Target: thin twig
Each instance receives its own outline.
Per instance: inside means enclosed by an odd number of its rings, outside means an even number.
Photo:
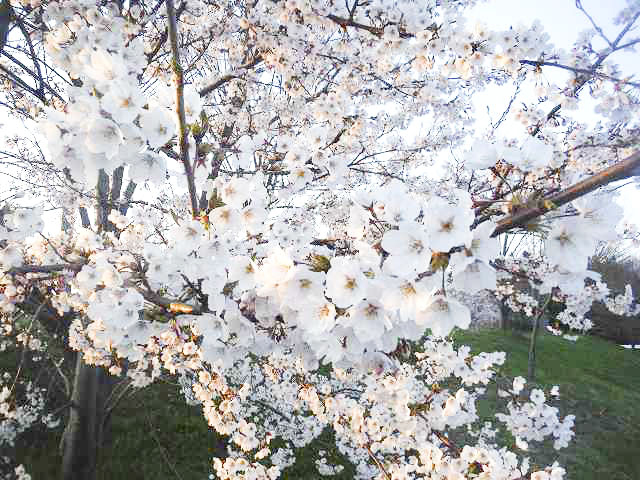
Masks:
[[[622,48],[619,44],[622,39],[629,31],[640,16],[640,10],[638,10],[621,31],[613,42],[604,50],[600,53],[592,66],[589,74],[585,74],[581,79],[577,80],[576,85],[573,90],[573,94],[576,95],[582,88],[595,74],[598,68],[599,68],[609,55]],[[531,136],[536,136],[540,131],[544,123],[552,118],[561,108],[561,104],[557,104],[547,115],[545,121],[541,122],[535,127],[531,133]]]
[[[566,65],[555,62],[528,60],[520,60],[520,64],[534,66],[536,67],[549,66],[566,70],[578,74],[584,74],[602,78],[622,85],[629,85],[640,89],[640,82],[635,82],[610,76],[606,74],[594,71],[593,69],[579,68]]]
[[[263,61],[262,55],[256,55],[253,60],[241,66],[233,73],[223,75],[216,80],[199,91],[199,95],[203,97],[232,80],[232,79],[239,78],[241,74],[240,70],[246,70],[256,66]]]
[[[581,0],[576,0],[575,2],[576,6],[588,19],[591,23],[594,28],[601,37],[603,39],[609,44],[609,46],[613,47],[612,43],[609,39],[604,33],[601,27],[597,25],[593,18],[591,16],[584,8],[582,4]]]
[[[59,361],[61,362],[56,362],[55,360],[51,359],[53,364],[56,368],[56,370],[60,376],[64,384],[65,390],[65,392],[68,398],[72,397],[71,396],[71,384],[68,377],[67,376],[62,370],[60,366],[64,361],[64,357]]]
[[[365,444],[365,449],[366,449],[371,459],[375,462],[378,467],[384,474],[387,480],[391,480],[392,478],[391,476],[385,468],[384,466],[377,458],[371,450],[369,446]]]

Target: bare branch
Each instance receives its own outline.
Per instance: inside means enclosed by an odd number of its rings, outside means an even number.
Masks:
[[[582,4],[581,0],[576,0],[575,2],[576,6],[588,19],[591,23],[594,28],[603,40],[604,39],[609,45],[609,46],[613,47],[612,43],[609,39],[604,33],[601,27],[596,24],[594,20],[590,15],[584,8]]]
[[[628,32],[640,16],[640,10],[638,10],[632,18],[627,23],[610,46],[601,52],[589,71],[589,74],[584,74],[582,78],[576,79],[576,84],[573,90],[574,95],[578,93],[581,89],[593,76],[597,70],[599,68],[609,55],[618,50],[621,49],[620,42]],[[547,114],[545,122],[553,117],[561,108],[561,104],[558,104]],[[539,132],[544,122],[541,122],[535,127],[531,133],[532,136],[536,136]]]

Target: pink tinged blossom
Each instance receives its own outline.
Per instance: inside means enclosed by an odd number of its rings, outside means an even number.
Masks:
[[[209,214],[209,220],[218,232],[233,232],[238,230],[242,222],[239,212],[235,208],[228,206],[222,206],[212,210]]]
[[[21,249],[18,244],[9,243],[6,247],[0,250],[0,272],[9,270],[10,269],[21,265],[23,261],[23,257]]]
[[[192,85],[188,85],[184,87],[184,92],[185,114],[187,123],[192,123],[198,121],[200,118],[200,113],[203,107],[203,102],[197,90],[192,86]]]
[[[577,219],[570,218],[557,221],[549,233],[545,242],[545,253],[551,264],[557,265],[563,270],[571,272],[577,272],[587,270],[588,258],[593,252],[597,242],[596,239],[590,238],[584,235],[584,231],[583,222]]]
[[[281,294],[281,300],[283,304],[293,309],[298,310],[308,303],[311,302],[324,300],[323,289],[324,279],[326,275],[322,272],[314,272],[310,270],[305,266],[300,265],[293,268],[289,280],[282,285]]]
[[[244,207],[240,210],[240,214],[243,227],[251,234],[255,234],[259,233],[264,223],[268,216],[268,213],[266,209],[260,205],[255,205],[251,204]]]
[[[130,159],[130,167],[128,173],[130,178],[137,183],[141,183],[145,181],[149,181],[158,185],[166,181],[167,171],[167,166],[166,157],[160,154],[151,151],[147,151]]]
[[[125,79],[127,76],[125,65],[117,56],[109,53],[105,50],[100,48],[91,52],[90,57],[90,63],[85,70],[89,77],[95,81],[101,86],[108,86],[110,82],[119,78]]]
[[[290,255],[283,248],[275,248],[266,256],[256,273],[257,293],[264,296],[274,294],[290,280],[294,272],[294,264]]]
[[[102,108],[111,115],[112,119],[119,123],[132,123],[139,114],[143,112],[142,108],[148,101],[137,86],[137,80],[134,78],[126,81],[116,83],[111,85],[101,100]]]
[[[461,291],[472,294],[476,293],[484,289],[495,290],[496,286],[496,272],[491,266],[480,260],[475,260],[467,265],[454,275],[453,280],[454,288]]]
[[[459,206],[452,205],[447,201],[439,197],[435,197],[429,201],[426,211],[424,223],[429,236],[429,245],[432,250],[436,252],[447,252],[453,247],[467,244],[472,238],[470,227],[473,221],[473,211]]]
[[[224,203],[238,209],[242,208],[243,204],[249,200],[250,200],[252,192],[251,183],[245,178],[234,177],[228,181],[221,184],[218,193],[221,197]]]
[[[392,329],[392,324],[384,307],[376,300],[365,299],[365,300],[350,308],[348,312],[349,317],[344,323],[351,327],[359,341],[363,343],[376,341],[382,337],[386,330]]]
[[[380,301],[388,311],[397,311],[401,320],[406,321],[414,318],[416,309],[422,298],[428,294],[425,290],[423,282],[414,282],[407,280],[396,278],[385,279],[385,287],[382,292]]]
[[[623,218],[623,210],[621,206],[615,202],[615,197],[611,197],[605,198],[601,195],[587,195],[587,196],[574,200],[572,204],[584,220],[584,227],[586,235],[600,241],[612,241],[618,238],[616,227]]]
[[[301,328],[312,334],[319,334],[329,332],[334,326],[336,322],[336,313],[335,306],[331,302],[324,300],[314,300],[303,305],[300,310],[298,324]]]
[[[304,165],[292,167],[289,177],[289,179],[293,187],[294,188],[301,188],[310,183],[313,179],[314,174],[310,168]]]
[[[480,260],[487,262],[495,259],[500,253],[500,245],[497,238],[492,238],[491,236],[496,227],[496,223],[492,221],[486,221],[477,226],[472,232],[472,237],[471,242],[467,244],[472,256]]]
[[[520,150],[521,155],[519,161],[514,165],[526,171],[547,167],[551,165],[553,158],[553,147],[547,144],[543,141],[537,138],[529,136],[524,142]]]
[[[238,282],[237,287],[240,293],[241,292],[254,288],[256,283],[255,274],[257,269],[257,265],[250,257],[244,256],[233,256],[230,261],[228,269],[228,280],[231,282]]]
[[[376,194],[376,200],[373,205],[373,209],[378,219],[397,225],[406,222],[410,222],[416,219],[420,212],[420,203],[409,193],[406,185],[399,181],[394,179]]]
[[[225,298],[222,292],[226,283],[226,279],[221,275],[217,275],[210,275],[202,281],[202,290],[208,297],[207,305],[209,309],[218,313],[221,313],[225,305]]]

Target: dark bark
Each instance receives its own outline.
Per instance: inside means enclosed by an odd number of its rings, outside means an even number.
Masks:
[[[527,380],[530,382],[536,381],[535,380],[536,352],[537,340],[540,328],[541,316],[536,316],[534,320],[533,329],[531,333],[530,343],[528,357],[528,367]]]
[[[124,200],[120,204],[119,210],[122,215],[126,215],[132,198],[136,188],[136,183],[130,181],[125,191]]]
[[[83,360],[82,355],[78,354],[77,357],[71,407],[69,417],[61,442],[63,460],[62,461],[62,480],[94,480],[96,476],[99,422],[97,399],[98,381],[98,368],[86,364]]]
[[[102,168],[99,173],[97,188],[96,222],[98,231],[109,231],[110,222],[108,220],[108,216],[110,212],[109,195],[109,177]]]
[[[505,302],[500,302],[501,317],[502,315],[501,321],[501,325],[503,330],[512,330],[512,313],[511,309],[507,306]]]
[[[91,224],[88,213],[85,207],[80,207],[79,210],[82,226],[85,228],[90,228]]]
[[[537,340],[544,322],[543,320],[543,316],[551,299],[551,294],[549,294],[540,310],[534,319],[533,328],[531,333],[528,360],[528,370],[527,379],[530,383],[535,381],[536,354]]]
[[[69,418],[61,443],[63,460],[62,464],[63,480],[95,480],[98,458],[105,434],[109,429],[111,415],[107,413],[110,409],[109,400],[114,387],[118,380],[103,369],[85,364],[79,352],[77,358]],[[120,201],[124,168],[120,167],[114,170],[111,181],[104,170],[100,170],[96,193],[96,230],[101,231],[115,231],[115,226],[107,219],[112,209],[126,210],[136,187],[135,183],[130,182],[124,194],[123,202]],[[83,225],[88,217],[85,210],[83,216]]]

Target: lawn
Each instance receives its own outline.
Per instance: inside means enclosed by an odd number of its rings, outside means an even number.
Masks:
[[[593,337],[584,337],[573,343],[544,333],[539,339],[537,374],[538,384],[548,387],[560,385],[561,398],[559,404],[562,416],[568,413],[576,414],[576,437],[569,448],[556,452],[548,445],[532,452],[539,461],[548,462],[556,457],[568,470],[570,480],[636,480],[640,478],[640,350],[626,350],[612,343]],[[159,383],[136,393],[124,402],[114,416],[110,440],[102,450],[98,479],[103,480],[124,478],[128,480],[159,479],[206,480],[209,472],[209,460],[220,445],[215,435],[207,426],[197,407],[187,406],[176,386],[169,383]],[[493,330],[476,332],[457,332],[453,339],[458,343],[471,345],[473,351],[507,351],[507,360],[500,373],[506,376],[526,376],[527,366],[528,338],[522,334]],[[31,437],[20,445],[17,454],[35,480],[59,478],[58,442],[60,430],[39,438]],[[298,463],[285,472],[284,479],[320,479],[313,465],[315,458],[311,453],[319,449],[329,450],[330,438],[328,433],[304,450]],[[489,419],[489,413],[496,398],[491,389],[479,407],[480,414]],[[348,480],[354,475],[348,465],[344,472],[335,478]]]
[[[597,337],[585,336],[574,343],[549,334],[540,335],[537,349],[536,380],[539,385],[547,387],[559,384],[561,396],[559,404],[562,414],[571,413],[576,415],[575,425],[576,436],[568,448],[555,453],[551,447],[539,449],[543,459],[550,460],[556,457],[568,471],[569,480],[636,480],[640,478],[640,351],[629,350]],[[470,345],[474,352],[487,351],[505,351],[508,358],[501,372],[507,376],[526,376],[529,339],[520,333],[508,333],[498,330],[487,330],[478,332],[458,332],[455,336],[455,342]],[[479,411],[487,412],[495,398],[489,395]]]

